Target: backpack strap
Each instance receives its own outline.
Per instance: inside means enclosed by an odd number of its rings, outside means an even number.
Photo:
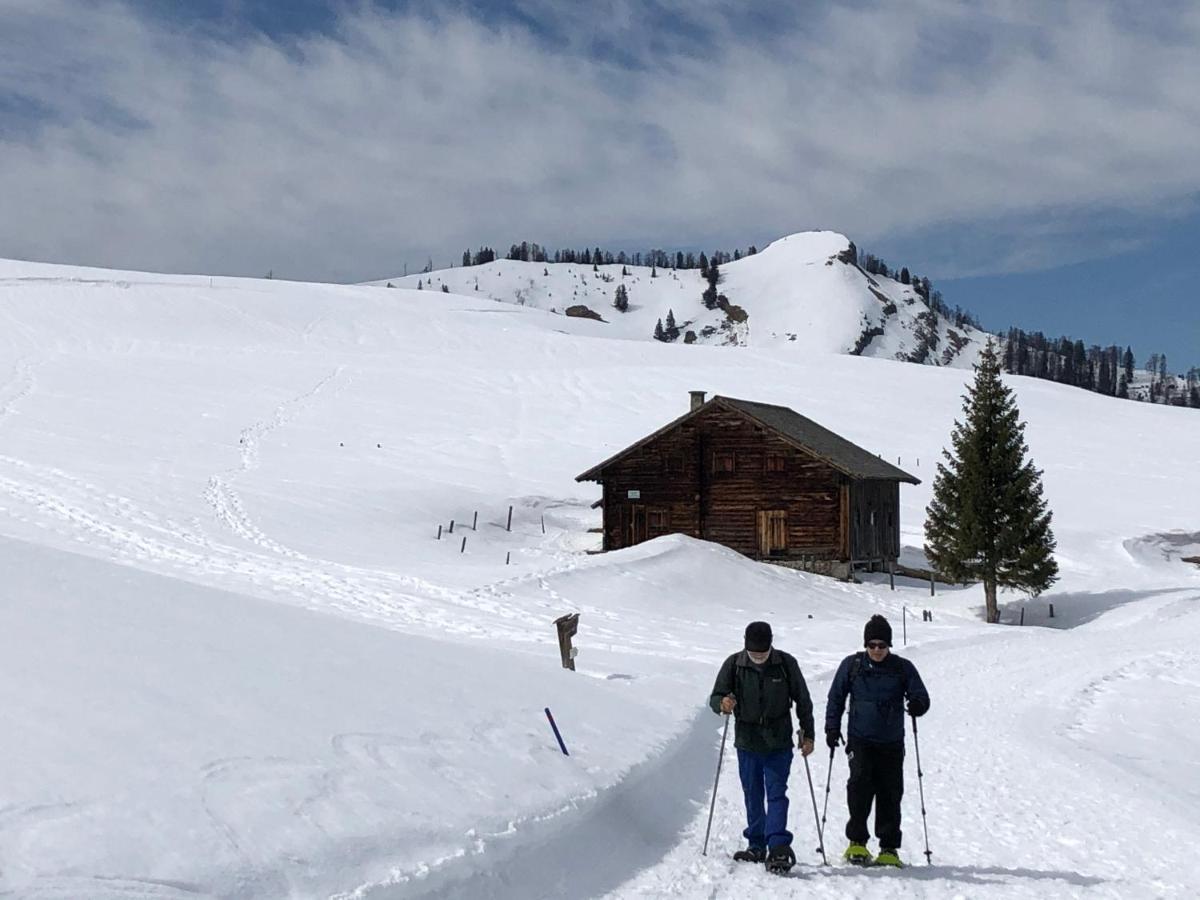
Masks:
[[[864,655],[860,652],[856,652],[848,674],[847,686],[848,688],[848,693],[852,695],[854,682],[861,669]]]

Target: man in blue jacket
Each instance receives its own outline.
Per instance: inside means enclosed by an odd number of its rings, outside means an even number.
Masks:
[[[845,832],[850,843],[843,857],[852,863],[902,866],[898,853],[901,843],[901,801],[903,793],[904,727],[905,712],[917,718],[929,710],[929,696],[913,663],[890,652],[892,633],[889,622],[881,615],[873,615],[864,628],[864,651],[844,658],[838,669],[828,692],[825,727],[827,744],[832,753],[842,738],[840,727],[847,696],[850,700],[848,736],[845,742],[850,771],[847,787],[849,818]],[[866,822],[873,803],[875,807],[875,833],[881,847],[874,861],[866,845],[870,837]]]
[[[795,863],[791,833],[787,828],[788,807],[787,783],[793,758],[793,739],[805,758],[813,751],[813,709],[807,686],[795,657],[772,646],[774,638],[768,622],[751,622],[745,630],[744,650],[727,657],[718,674],[709,700],[712,711],[736,717],[735,742],[748,822],[743,834],[749,846],[733,855],[736,861],[765,862],[768,871],[785,874]],[[793,738],[791,710],[794,704],[800,731],[797,738]]]

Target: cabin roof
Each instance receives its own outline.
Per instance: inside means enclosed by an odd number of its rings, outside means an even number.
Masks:
[[[771,431],[786,441],[810,453],[851,478],[858,480],[886,480],[918,484],[920,480],[843,437],[786,407],[716,395],[700,406],[641,439],[576,477],[576,481],[603,481],[603,470],[648,443],[717,405],[734,410],[755,423]]]

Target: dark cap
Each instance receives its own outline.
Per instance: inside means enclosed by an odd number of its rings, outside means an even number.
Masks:
[[[770,625],[765,622],[757,621],[749,624],[745,632],[745,649],[754,652],[765,652],[771,648],[773,637]]]
[[[864,627],[864,647],[869,641],[876,640],[884,641],[890,647],[892,644],[892,630],[890,624],[884,616],[876,614],[871,617]]]

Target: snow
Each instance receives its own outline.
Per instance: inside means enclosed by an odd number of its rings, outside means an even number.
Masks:
[[[436,291],[120,272],[0,261],[0,701],[6,712],[0,780],[0,893],[25,898],[709,896],[1192,897],[1200,774],[1189,750],[1200,742],[1200,567],[1183,561],[1200,547],[1200,416],[1011,377],[1054,514],[1063,581],[1037,601],[1003,594],[1005,628],[981,625],[982,591],[868,577],[854,585],[756,564],[720,547],[673,535],[614,554],[598,554],[596,487],[573,476],[686,410],[689,389],[788,405],[924,479],[901,492],[904,556],[919,561],[924,507],[969,371],[896,363],[889,333],[879,357],[842,355],[863,314],[857,271],[823,263],[841,236],[789,238],[725,268],[730,299],[751,311],[748,346],[664,345],[540,308]],[[908,756],[904,856],[918,865],[899,873],[820,867],[803,764],[793,766],[791,819],[800,864],[788,880],[734,866],[742,803],[729,747],[718,795],[709,857],[700,857],[722,721],[703,706],[717,668],[751,618],[772,621],[779,646],[798,655],[820,709],[833,666],[861,643],[861,625],[874,611],[888,615],[934,698],[919,731],[934,865],[924,867],[914,759]],[[552,620],[579,611],[578,673],[560,668]],[[811,256],[809,289],[850,309],[811,305],[783,293],[785,271]],[[842,850],[844,758],[835,760],[827,843],[832,857]],[[500,263],[453,272],[504,277],[529,263]],[[829,755],[817,750],[811,772],[821,800]],[[552,708],[571,755],[561,755],[542,710]],[[779,316],[775,338],[757,323]]]
[[[694,331],[698,343],[774,348],[801,358],[860,350],[862,355],[890,359],[910,359],[919,349],[920,314],[933,315],[912,288],[890,278],[878,278],[836,258],[849,248],[850,240],[837,232],[801,232],[777,240],[759,252],[721,265],[722,280],[717,290],[749,315],[748,323],[735,323],[721,310],[707,310],[700,297],[707,286],[698,269],[674,269],[615,264],[538,263],[504,259],[478,266],[446,269],[382,280],[372,284],[450,292],[561,313],[571,306],[582,305],[604,318],[587,333],[629,340],[652,340],[656,323],[672,312],[682,335]],[[923,360],[931,364],[970,367],[987,336],[971,327],[956,329],[937,316],[936,349]],[[630,303],[625,314],[613,308],[616,287],[624,284]],[[858,341],[869,328],[882,330],[861,348]]]

